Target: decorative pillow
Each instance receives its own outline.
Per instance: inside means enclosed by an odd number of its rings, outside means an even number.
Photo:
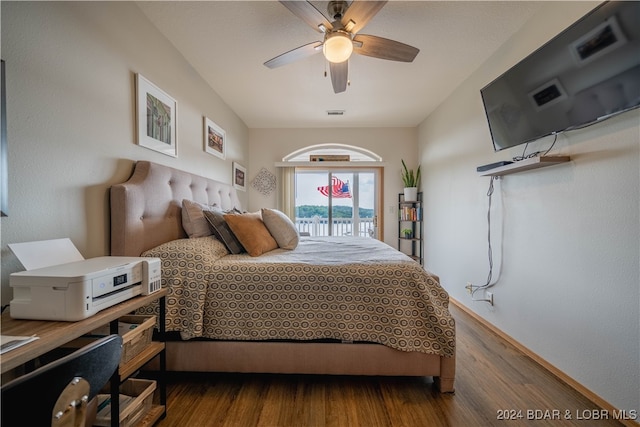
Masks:
[[[261,210],[262,220],[270,233],[274,238],[280,248],[292,250],[296,248],[299,242],[299,234],[292,220],[282,212],[274,209],[262,208]]]
[[[270,233],[261,218],[260,212],[253,213],[231,214],[225,214],[224,219],[247,252],[254,257],[278,248],[278,244]]]
[[[193,238],[204,237],[212,235],[212,231],[209,227],[208,223],[204,216],[203,212],[213,209],[213,206],[208,205],[186,199],[182,200],[182,224],[185,231],[189,238]]]
[[[215,209],[204,211],[204,216],[210,227],[211,231],[216,238],[224,244],[231,254],[238,254],[246,251],[244,247],[235,235],[225,220],[224,215],[236,215],[235,210],[226,212],[216,208]]]

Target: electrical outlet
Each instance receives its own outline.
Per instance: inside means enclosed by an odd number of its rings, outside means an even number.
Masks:
[[[492,307],[494,304],[494,300],[493,293],[488,291],[486,293],[486,298]]]
[[[471,282],[467,282],[466,287],[465,285],[465,289],[466,289],[468,294],[471,294],[472,292],[472,284]]]

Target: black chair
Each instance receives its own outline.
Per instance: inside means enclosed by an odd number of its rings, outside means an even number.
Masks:
[[[100,339],[61,358],[7,383],[1,387],[1,427],[13,427],[84,426],[87,404],[107,383],[119,365],[122,351],[122,337],[114,334]]]

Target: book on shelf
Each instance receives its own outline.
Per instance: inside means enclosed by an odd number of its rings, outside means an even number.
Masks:
[[[420,221],[422,218],[422,209],[419,207],[412,207],[404,206],[399,210],[400,217],[399,219],[403,221]]]

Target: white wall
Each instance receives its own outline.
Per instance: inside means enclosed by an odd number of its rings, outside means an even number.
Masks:
[[[12,296],[8,281],[9,273],[23,269],[8,247],[7,243],[69,237],[86,258],[109,254],[108,187],[127,180],[135,160],[150,160],[226,182],[231,182],[231,161],[246,162],[248,155],[248,129],[236,115],[186,62],[170,43],[157,31],[133,2],[1,2],[2,59],[6,60],[7,112],[9,163],[9,216],[1,219],[2,245],[2,305],[7,304]],[[135,73],[140,73],[177,99],[178,159],[163,155],[137,145],[135,137]],[[203,114],[212,119],[227,131],[227,159],[223,160],[203,152]],[[240,195],[246,204],[246,195]]]
[[[384,241],[393,247],[397,247],[397,194],[403,191],[401,176],[401,159],[405,159],[408,167],[416,169],[417,163],[417,128],[334,128],[332,129],[250,129],[250,159],[249,184],[262,167],[277,175],[277,171],[273,164],[282,161],[284,156],[304,147],[320,144],[345,144],[368,149],[381,156],[386,166],[384,172]],[[264,196],[248,185],[250,210],[257,210],[263,207],[277,207],[277,197],[275,192],[268,196]]]
[[[476,166],[510,158],[522,152],[523,146],[494,154],[480,96],[481,88],[594,7],[598,3],[572,2],[548,2],[536,16],[463,84],[419,128],[419,148],[426,205],[426,266],[438,274],[450,295],[617,408],[631,410],[640,408],[639,289],[640,273],[640,110],[632,111],[597,125],[561,135],[551,154],[571,155],[571,163],[507,176],[496,182],[492,212],[492,241],[494,260],[494,308],[482,302],[473,302],[465,290],[466,283],[485,284],[488,275],[487,241],[488,177],[478,177]],[[530,146],[531,151],[549,148],[553,138],[545,138]]]

